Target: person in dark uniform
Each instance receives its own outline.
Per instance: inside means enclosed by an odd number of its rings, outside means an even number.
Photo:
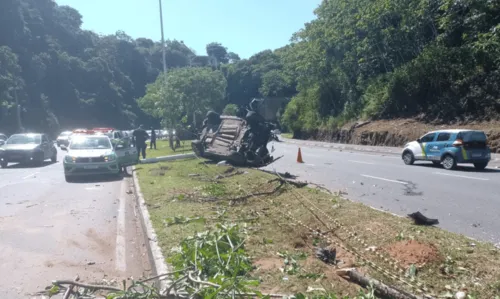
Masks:
[[[173,137],[174,139],[173,134],[174,133],[170,132],[169,137],[169,145],[171,149],[175,152],[174,142]]]
[[[149,136],[145,130],[143,129],[143,125],[140,125],[138,129],[134,130],[133,135],[138,152],[139,157],[142,154],[143,159],[147,158],[146,157],[146,141],[149,137]]]
[[[151,126],[151,133],[150,137],[151,135],[150,149],[153,149],[153,144],[154,146],[155,151],[157,149],[156,146],[156,140],[157,138],[156,133],[153,126],[152,128]]]

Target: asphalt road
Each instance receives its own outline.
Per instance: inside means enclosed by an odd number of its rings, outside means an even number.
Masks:
[[[462,166],[454,171],[448,171],[429,162],[417,162],[412,166],[405,165],[399,155],[391,154],[390,149],[381,147],[378,152],[362,151],[351,149],[345,150],[337,146],[333,148],[326,144],[292,141],[295,143],[277,142],[272,143],[276,151],[272,154],[276,157],[284,155],[281,159],[266,167],[267,170],[275,170],[296,175],[299,179],[321,184],[333,191],[347,191],[347,198],[396,214],[403,216],[413,212],[420,211],[429,218],[438,218],[440,222],[439,226],[450,231],[463,234],[479,240],[491,242],[500,245],[500,198],[499,193],[500,171],[494,165],[481,172],[476,171],[472,166]],[[299,145],[301,147],[304,164],[297,163],[296,159]]]
[[[139,220],[135,212],[135,199],[131,193],[131,179],[127,177],[121,179],[95,178],[90,181],[81,180],[75,183],[69,183],[65,181],[61,161],[53,164],[48,163],[41,167],[32,167],[24,168],[16,165],[0,170],[0,292],[2,299],[36,298],[33,294],[44,289],[55,279],[72,279],[79,275],[81,281],[92,282],[100,282],[104,279],[121,281],[123,278],[148,276],[150,270],[145,249]],[[63,154],[60,150],[58,160],[62,161]]]

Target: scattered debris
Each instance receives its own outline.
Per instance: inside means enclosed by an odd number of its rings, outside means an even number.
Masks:
[[[368,247],[364,250],[374,252],[378,249],[377,248],[376,246],[370,246]]]
[[[221,161],[217,163],[217,166],[226,166],[230,165],[227,161],[223,160],[225,161]]]
[[[31,207],[39,205],[37,204],[39,203],[34,203],[36,204],[32,204],[25,207],[28,208],[30,208]]]
[[[126,194],[131,194],[134,192],[132,190],[128,190],[127,192],[126,190]]]
[[[466,293],[462,291],[460,291],[455,294],[455,299],[465,299],[466,297]]]
[[[481,224],[479,223],[473,223],[472,226],[476,228],[481,226]]]
[[[439,224],[439,223],[438,219],[434,219],[428,218],[421,213],[417,211],[417,212],[409,214],[408,215],[409,217],[413,219],[416,225],[435,225]]]
[[[324,263],[331,264],[335,264],[336,262],[336,248],[331,249],[327,248],[318,247],[315,252],[317,258],[324,262]]]
[[[87,265],[94,265],[97,263],[93,261],[89,261],[88,263],[87,261]]]
[[[192,218],[181,216],[174,216],[176,217],[172,217],[165,219],[165,223],[168,227],[169,226],[180,224],[186,224],[196,222],[205,223],[205,221],[206,219],[202,217],[198,217]]]
[[[189,177],[198,177],[202,175],[199,174],[188,174]]]
[[[314,287],[308,286],[307,291],[306,289],[306,293],[319,292],[326,292],[326,290],[324,288],[320,287]]]

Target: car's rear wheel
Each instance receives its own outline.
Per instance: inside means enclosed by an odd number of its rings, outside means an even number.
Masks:
[[[6,161],[1,161],[0,163],[0,167],[3,168],[7,168],[8,164],[8,162]]]
[[[66,175],[65,176],[65,181],[68,182],[73,182],[74,180],[74,178],[70,176]]]
[[[443,159],[442,164],[443,162],[443,167],[447,170],[452,170],[456,168],[457,164],[456,160],[453,156],[449,155],[446,155]]]
[[[54,154],[53,155],[51,158],[51,162],[53,163],[56,163],[57,161],[57,152]]]
[[[487,167],[488,163],[486,162],[481,162],[479,163],[474,163],[474,168],[475,166],[476,170],[483,170]]]
[[[406,165],[413,165],[415,161],[415,159],[413,153],[410,151],[405,151],[403,154],[403,160]]]

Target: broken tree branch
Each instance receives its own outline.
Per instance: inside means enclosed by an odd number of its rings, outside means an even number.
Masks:
[[[65,293],[64,294],[63,299],[69,299],[70,295],[71,296],[74,286],[75,285],[70,285],[67,289]],[[75,281],[79,281],[79,276],[77,275],[74,280]]]
[[[347,276],[349,280],[353,281],[358,284],[367,289],[371,284],[375,290],[375,293],[382,298],[393,299],[418,299],[418,297],[412,294],[395,289],[379,281],[364,275],[358,272],[353,268],[346,269],[341,269],[336,271],[342,276]]]
[[[58,286],[63,285],[72,285],[85,288],[91,289],[95,289],[112,291],[119,292],[124,290],[115,287],[103,285],[93,285],[89,284],[81,283],[77,281],[69,280],[55,280],[51,283]]]
[[[272,195],[279,191],[283,186],[285,182],[281,182],[280,185],[279,185],[271,191],[255,193],[249,194],[239,197],[231,199],[232,202],[244,201],[252,197],[255,197],[268,195]]]
[[[161,278],[166,276],[170,276],[178,273],[182,273],[192,268],[189,267],[181,270],[170,272],[165,273],[154,276],[137,282],[140,283],[144,283],[153,280]]]

